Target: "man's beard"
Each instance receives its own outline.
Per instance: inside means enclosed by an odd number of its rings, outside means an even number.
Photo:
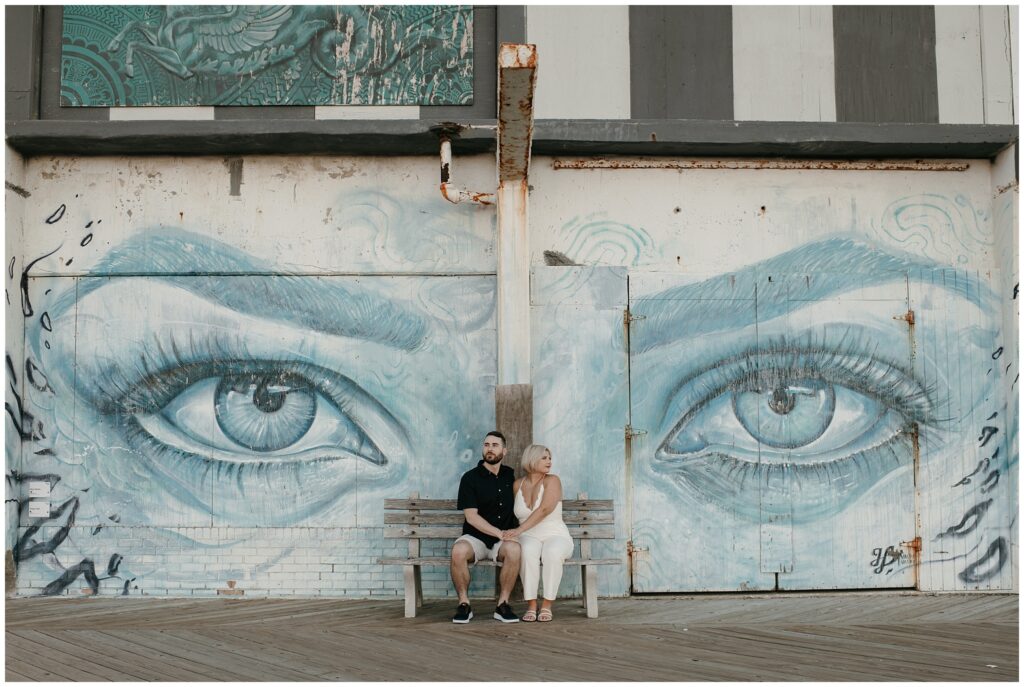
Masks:
[[[482,455],[482,459],[487,463],[492,465],[500,462],[504,457],[500,454],[491,454],[490,456],[485,451]]]

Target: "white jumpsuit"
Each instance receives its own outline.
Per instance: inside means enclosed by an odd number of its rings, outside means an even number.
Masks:
[[[541,563],[543,563],[543,581],[544,599],[555,600],[563,571],[563,562],[573,554],[573,542],[568,529],[562,519],[562,505],[559,501],[554,510],[538,523],[518,537],[521,548],[521,575],[525,601],[537,599],[538,585],[541,579]],[[515,498],[514,511],[520,523],[524,523],[535,510],[528,507],[520,489]],[[536,501],[538,507],[542,500],[544,487],[543,482],[540,486]]]

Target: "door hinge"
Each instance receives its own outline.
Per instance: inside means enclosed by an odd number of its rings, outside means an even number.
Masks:
[[[646,316],[642,315],[633,315],[628,308],[624,310],[623,319],[624,325],[628,326],[634,321],[646,319]]]
[[[636,553],[644,553],[649,551],[649,547],[641,547],[635,546],[632,540],[628,540],[626,546],[628,555],[632,556]]]
[[[627,424],[624,429],[624,434],[627,441],[635,437],[648,434],[646,430],[634,429],[631,425]]]

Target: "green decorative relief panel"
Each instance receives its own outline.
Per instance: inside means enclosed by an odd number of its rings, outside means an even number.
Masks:
[[[261,105],[431,105],[472,103],[473,59],[473,11],[469,6],[121,6],[64,6],[61,88],[62,107]]]

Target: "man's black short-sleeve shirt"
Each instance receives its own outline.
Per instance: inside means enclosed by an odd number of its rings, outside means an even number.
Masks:
[[[461,510],[468,508],[476,508],[479,515],[490,524],[502,530],[515,529],[519,524],[514,512],[513,487],[515,478],[513,468],[504,465],[500,467],[497,476],[490,472],[481,460],[476,467],[466,472],[461,479],[458,496],[457,508]],[[498,538],[482,532],[464,520],[463,534],[469,534],[481,540],[489,547],[497,542]]]

